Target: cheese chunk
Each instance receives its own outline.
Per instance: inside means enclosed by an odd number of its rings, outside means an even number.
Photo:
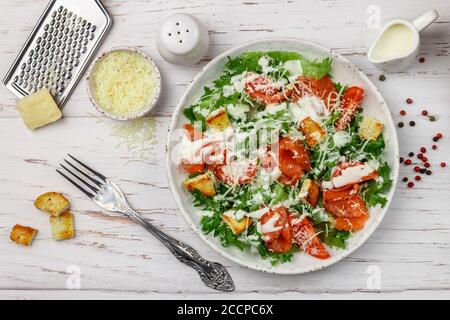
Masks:
[[[52,236],[53,240],[58,241],[73,238],[75,234],[73,220],[73,214],[67,211],[57,217],[51,216],[50,219],[51,228],[52,232]]]
[[[34,238],[37,233],[37,230],[30,227],[23,226],[16,224],[11,231],[10,235],[10,239],[16,243],[22,245],[26,246],[30,246]]]
[[[62,117],[62,113],[53,99],[48,89],[43,89],[17,101],[16,107],[20,113],[23,120],[26,126],[31,130],[47,125],[54,122],[58,120]]]

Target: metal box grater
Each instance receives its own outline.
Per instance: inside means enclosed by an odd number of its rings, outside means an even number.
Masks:
[[[70,96],[99,45],[105,37],[112,25],[112,20],[105,8],[99,0],[51,0],[4,79],[3,83],[19,98],[28,95],[45,87],[49,89],[57,104],[62,107]]]

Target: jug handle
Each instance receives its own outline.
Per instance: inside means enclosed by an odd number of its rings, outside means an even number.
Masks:
[[[432,23],[439,17],[439,14],[435,9],[428,11],[419,17],[415,19],[412,23],[416,28],[416,29],[420,32],[426,28]]]

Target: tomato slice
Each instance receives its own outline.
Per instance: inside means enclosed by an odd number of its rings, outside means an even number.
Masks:
[[[333,108],[336,102],[338,97],[338,93],[331,78],[327,75],[320,79],[316,79],[311,77],[300,76],[297,80],[294,91],[293,95],[293,102],[298,100],[305,95],[310,94],[314,95],[322,99],[322,100],[330,111]]]
[[[358,217],[349,218],[343,217],[339,217],[334,220],[334,226],[337,230],[346,231],[357,231],[363,229],[367,220],[368,220],[368,214],[365,214]]]
[[[344,187],[332,189],[325,190],[323,193],[323,202],[337,201],[349,199],[352,195],[356,194],[359,192],[360,186],[357,184],[352,184],[354,185],[349,185]]]
[[[199,140],[203,138],[203,134],[197,130],[196,130],[192,124],[186,124],[182,127],[185,129],[187,137],[190,141],[194,141]]]
[[[336,121],[335,126],[337,130],[343,130],[347,129],[353,119],[355,114],[360,107],[365,93],[363,89],[356,86],[354,86],[347,89],[342,98],[341,114],[340,118]]]
[[[205,164],[203,163],[194,164],[184,159],[183,159],[181,163],[181,166],[183,170],[189,174],[200,173],[202,173],[205,169]]]
[[[336,201],[332,201],[324,202],[324,207],[326,211],[338,217],[353,218],[368,214],[368,210],[366,206],[364,201],[359,194],[355,194],[346,199]]]
[[[303,146],[301,142],[288,137],[282,137],[279,142],[279,167],[282,174],[278,182],[289,185],[294,185],[302,178],[306,171],[311,171],[310,156],[309,151]]]
[[[306,218],[300,219],[302,220],[296,219],[292,220],[292,229],[294,242],[298,244],[303,250],[312,256],[321,259],[326,259],[330,257],[328,252],[320,239],[317,235],[314,228],[313,224]]]
[[[276,231],[263,233],[263,239],[267,248],[273,252],[278,253],[285,253],[289,251],[292,247],[292,228],[291,228],[289,215],[287,209],[283,207],[276,207],[278,208],[271,209],[261,217],[260,222],[262,226],[269,222],[274,216],[278,216],[278,218],[273,226],[280,229]]]
[[[245,84],[245,91],[251,98],[264,103],[267,104],[279,103],[283,101],[292,94],[292,90],[285,90],[281,88],[276,88],[267,77],[262,76],[258,76]]]

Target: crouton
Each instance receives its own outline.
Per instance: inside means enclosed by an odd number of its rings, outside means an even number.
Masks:
[[[34,238],[37,233],[37,230],[30,227],[23,226],[16,224],[11,231],[10,235],[10,239],[14,242],[21,245],[26,246],[30,246]]]
[[[303,182],[300,192],[299,196],[301,200],[313,206],[316,206],[319,198],[319,195],[320,191],[318,186],[315,182],[310,179],[305,179]]]
[[[241,219],[240,220],[236,220],[233,216],[223,214],[222,218],[224,221],[229,227],[233,233],[233,234],[238,235],[245,231],[246,229],[252,225],[252,221],[250,218],[245,216]]]
[[[57,217],[65,211],[69,209],[70,204],[68,200],[65,196],[60,193],[54,192],[49,192],[39,196],[34,203],[35,207],[53,216]]]
[[[58,241],[73,238],[75,234],[73,220],[73,215],[70,211],[66,211],[57,217],[53,216],[50,217],[50,221],[53,240]]]
[[[208,171],[207,173],[200,175],[190,179],[188,179],[184,182],[184,186],[190,191],[197,190],[207,197],[211,197],[215,195],[216,193],[213,179],[210,173]]]
[[[206,122],[210,128],[222,131],[227,128],[231,126],[231,123],[228,116],[226,109],[222,107],[214,111],[206,118]]]
[[[305,135],[307,146],[313,147],[319,144],[325,137],[325,132],[321,127],[319,124],[309,117],[307,117],[300,122],[300,128],[301,132]]]
[[[358,134],[362,139],[367,140],[373,140],[371,141],[377,140],[383,129],[383,124],[375,119],[367,116],[365,116],[359,125],[358,132]]]

